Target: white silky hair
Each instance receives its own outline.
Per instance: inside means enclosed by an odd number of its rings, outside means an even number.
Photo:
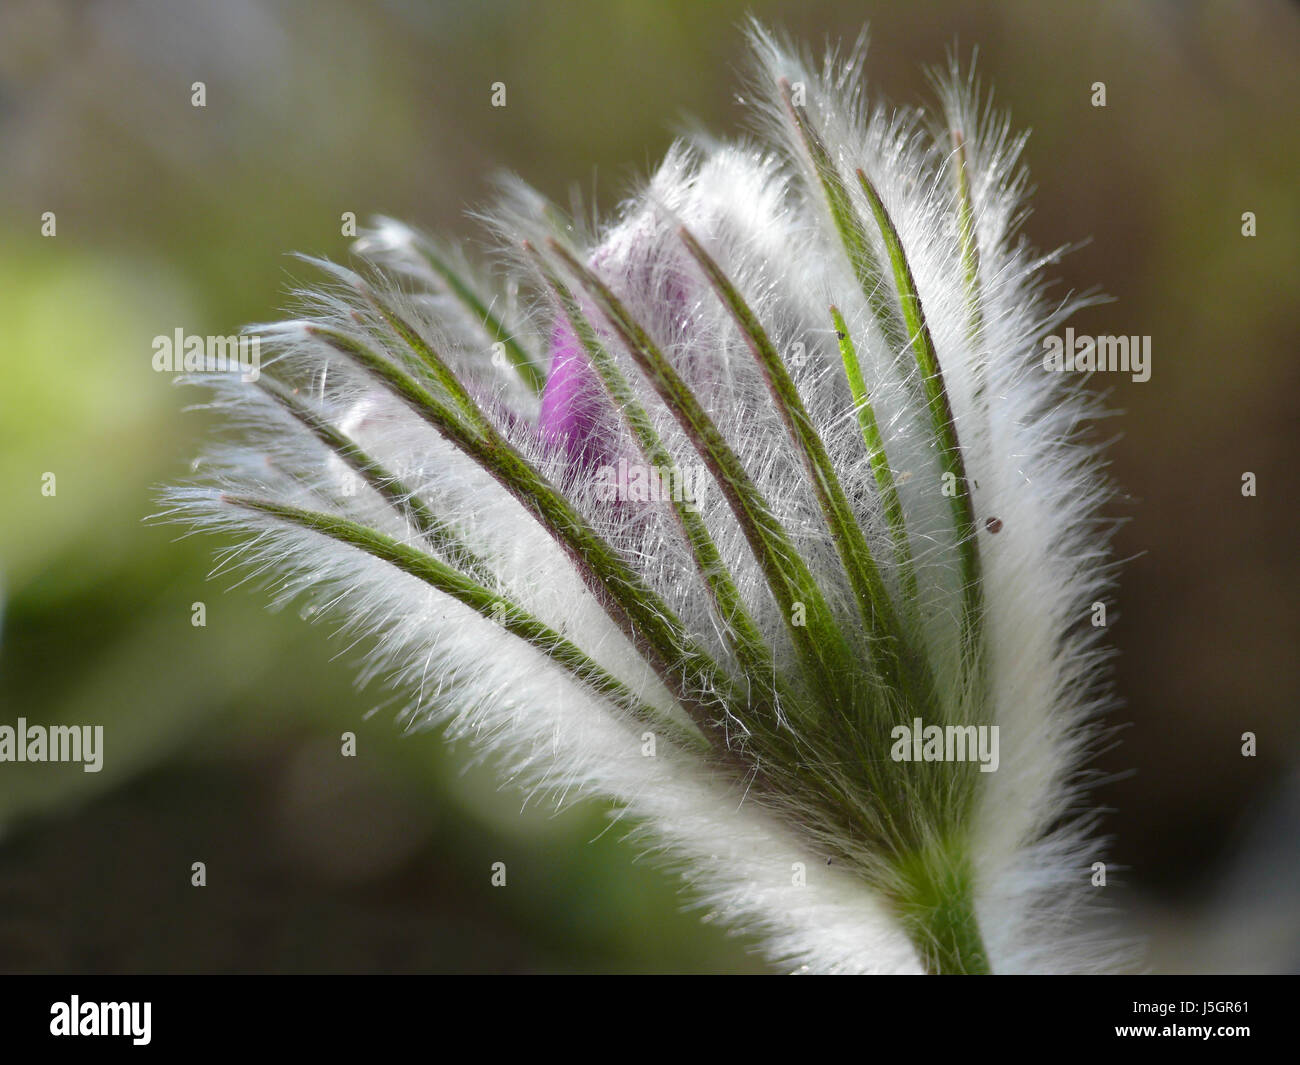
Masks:
[[[1097,717],[1112,704],[1100,634],[1086,619],[1113,579],[1099,509],[1109,493],[1096,454],[1077,441],[1081,426],[1102,412],[1073,378],[1040,370],[1041,342],[1081,301],[1049,302],[1042,288],[1051,256],[1038,256],[1019,239],[1026,184],[1007,122],[980,108],[977,88],[954,68],[940,76],[942,116],[868,107],[861,96],[862,49],[818,66],[756,26],[755,139],[681,141],[612,222],[595,233],[561,232],[657,341],[699,398],[786,530],[846,629],[859,627],[853,597],[810,484],[743,335],[681,244],[680,226],[695,235],[743,294],[784,359],[891,590],[899,588],[888,529],[843,372],[829,305],[840,308],[857,348],[904,509],[916,564],[925,644],[947,705],[959,704],[960,586],[951,520],[910,352],[891,350],[849,265],[774,89],[780,77],[806,89],[809,110],[865,217],[871,211],[850,178],[862,166],[897,225],[938,355],[972,489],[982,563],[990,722],[1000,728],[1001,767],[981,777],[970,832],[976,908],[995,972],[1106,971],[1126,957],[1095,932],[1090,869],[1099,854],[1082,794],[1081,766],[1098,738]],[[492,758],[510,784],[557,798],[600,795],[687,880],[694,903],[730,926],[758,933],[771,960],[800,972],[921,973],[919,956],[884,901],[849,871],[829,864],[761,795],[667,742],[644,754],[646,726],[574,679],[544,654],[463,604],[364,552],[226,501],[250,495],[339,515],[417,547],[424,542],[412,523],[264,393],[226,375],[202,375],[215,407],[228,413],[234,442],[208,453],[197,484],[168,493],[175,512],[201,525],[242,535],[226,562],[272,580],[283,602],[303,596],[372,641],[362,679],[380,678],[398,694],[412,723],[438,723]],[[566,553],[524,505],[399,400],[313,336],[308,321],[355,330],[356,286],[379,290],[450,364],[497,429],[611,542],[719,663],[736,665],[691,554],[667,507],[649,505],[632,516],[601,499],[591,476],[538,436],[538,403],[416,251],[419,234],[383,219],[356,246],[373,266],[365,279],[327,263],[336,286],[305,293],[307,320],[252,327],[274,351],[264,363],[310,383],[306,397],[489,560],[498,591],[564,636],[643,700],[681,723],[688,716],[634,644],[611,622]],[[489,220],[512,280],[502,292],[476,279],[476,293],[531,351],[544,349],[554,314],[519,247],[557,235],[534,192],[511,180]],[[710,482],[700,512],[758,627],[784,665],[795,657],[783,618],[723,494]],[[926,124],[963,129],[979,261],[983,329],[973,337],[959,242],[951,153]],[[684,464],[696,460],[692,443],[613,337],[601,335],[670,453]],[[600,428],[614,454],[638,461],[634,439],[613,416]],[[455,249],[442,249],[466,278],[474,275]]]

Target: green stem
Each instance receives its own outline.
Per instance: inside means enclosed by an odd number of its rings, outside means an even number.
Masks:
[[[396,335],[401,338],[420,361],[423,368],[451,399],[462,416],[479,433],[490,434],[492,430],[490,422],[445,361],[395,309],[368,285],[363,284],[358,287],[363,296],[376,309]]]
[[[969,179],[967,154],[964,137],[960,129],[954,127],[951,132],[954,144],[956,187],[958,203],[958,233],[960,243],[964,285],[971,318],[969,334],[972,340],[978,338],[983,326],[980,296],[979,273],[979,253],[975,230],[974,210]]]
[[[973,872],[964,848],[955,849],[935,844],[901,862],[898,867],[902,882],[893,900],[896,911],[928,974],[935,975],[988,975],[992,970],[975,911]]]
[[[987,415],[986,380],[982,299],[979,276],[980,258],[965,138],[960,128],[954,127],[952,131],[954,150],[958,213],[957,217],[966,300],[969,313],[968,338],[976,348],[973,364],[974,378],[973,399]]]

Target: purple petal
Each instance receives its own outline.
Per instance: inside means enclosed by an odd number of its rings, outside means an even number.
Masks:
[[[550,368],[543,391],[539,421],[539,434],[546,443],[563,451],[569,459],[585,468],[613,464],[617,456],[617,416],[602,385],[567,318],[562,314],[557,316],[550,339]],[[679,279],[670,276],[661,286],[660,297],[676,317],[683,317],[687,292]],[[593,265],[601,261],[605,251],[599,248],[592,258]],[[647,271],[644,286],[650,287]]]
[[[561,316],[557,320],[550,339],[550,371],[543,391],[539,423],[540,435],[544,441],[565,451],[571,460],[589,467],[609,460],[614,456],[608,419],[612,411],[597,375],[590,366],[578,340],[567,319]]]

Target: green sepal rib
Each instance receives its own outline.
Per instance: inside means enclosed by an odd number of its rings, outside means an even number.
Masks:
[[[750,615],[731,574],[697,508],[671,494],[671,505],[691,550],[696,567],[710,593],[732,649],[746,676],[770,685],[776,673],[772,652]],[[680,471],[676,461],[662,441],[635,390],[604,346],[571,292],[531,244],[524,244],[569,322],[614,405],[626,421],[647,463],[654,469]]]
[[[904,599],[915,606],[918,599],[918,583],[904,513],[893,474],[855,348],[843,316],[837,307],[832,306],[830,310],[846,375],[869,460],[892,536]]]
[[[973,370],[973,400],[987,420],[987,382],[983,302],[979,276],[980,268],[980,256],[969,176],[968,156],[965,139],[960,126],[952,125],[951,132],[954,148],[958,235],[963,273],[963,281],[969,318],[967,336],[974,349]]]
[[[339,516],[257,498],[223,494],[221,499],[228,504],[263,513],[290,524],[305,528],[360,550],[399,569],[464,604],[544,654],[585,685],[619,705],[638,722],[655,727],[674,742],[697,748],[707,745],[703,737],[688,732],[664,716],[663,712],[637,698],[627,686],[602,668],[583,651],[526,610],[437,559],[383,533]]]
[[[415,527],[430,543],[459,569],[474,575],[480,580],[491,580],[489,564],[432,512],[428,505],[402,481],[360,447],[353,439],[331,424],[281,384],[263,375],[257,382],[260,387],[341,459],[401,515],[408,515]]]
[[[818,683],[831,683],[852,667],[852,652],[818,585],[768,504],[709,415],[642,326],[631,315],[614,293],[560,244],[552,240],[547,245],[598,306],[646,378],[670,410],[719,484],[756,558],[787,625],[794,646]],[[795,623],[795,604],[803,604],[806,624]]]
[[[964,287],[970,319],[969,336],[973,341],[979,339],[982,332],[983,322],[979,276],[979,253],[969,178],[968,160],[964,136],[960,128],[953,127],[951,131],[954,146],[955,174],[957,202],[957,223]]]
[[[483,328],[492,343],[502,343],[506,357],[529,389],[539,396],[545,387],[545,375],[536,362],[501,321],[482,300],[474,287],[456,271],[434,245],[424,238],[417,235],[412,239],[414,250],[444,283],[448,290]]]
[[[823,191],[832,223],[841,240],[851,267],[878,325],[891,349],[899,353],[907,347],[908,335],[897,310],[889,300],[886,272],[874,249],[839,171],[818,133],[799,108],[794,105],[789,82],[783,78],[777,82],[785,109],[812,163],[814,171]]]
[[[482,435],[463,424],[453,411],[413,380],[410,376],[354,338],[327,326],[308,324],[308,331],[349,356],[380,380],[414,412],[495,479],[529,511],[568,554],[589,589],[614,622],[648,658],[670,690],[676,694],[702,729],[721,730],[717,719],[726,711],[715,699],[697,695],[730,685],[719,667],[689,635],[670,607],[590,525],[574,506],[490,425]]]
[[[421,335],[392,306],[365,283],[359,286],[362,294],[375,308],[394,332],[414,353],[439,387],[444,390],[461,413],[479,433],[488,433],[492,431],[492,426],[479,407],[443,359]]]
[[[890,597],[819,434],[794,383],[756,315],[722,269],[684,226],[678,232],[690,255],[702,269],[712,288],[727,308],[753,354],[782,419],[801,457],[862,613],[866,628],[873,638],[873,650],[886,677],[897,681],[897,657],[905,637]]]
[[[976,640],[982,601],[981,572],[973,506],[951,405],[936,352],[911,269],[897,231],[876,189],[860,168],[857,177],[874,215],[891,262],[900,307],[910,335],[943,471],[953,478],[954,492],[949,496],[963,579],[963,630],[968,646]]]

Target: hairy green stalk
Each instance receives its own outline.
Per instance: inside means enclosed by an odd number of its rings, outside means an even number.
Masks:
[[[901,882],[890,898],[894,909],[920,957],[927,973],[934,975],[987,975],[992,971],[974,905],[974,878],[971,863],[964,846],[932,844],[900,861],[897,866]]]

